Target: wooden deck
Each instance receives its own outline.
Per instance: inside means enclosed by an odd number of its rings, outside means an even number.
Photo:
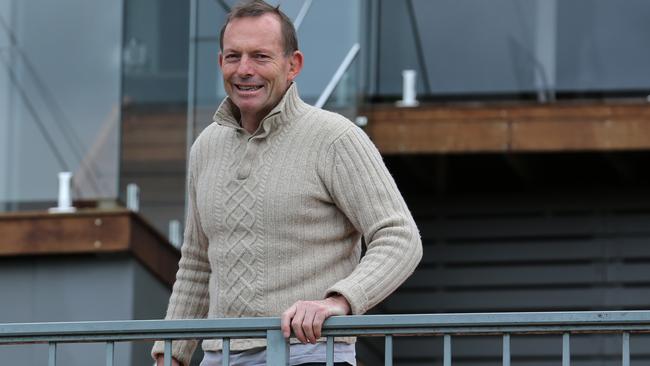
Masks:
[[[51,214],[41,211],[9,213],[0,214],[0,257],[60,255],[125,253],[132,255],[167,286],[171,288],[174,282],[180,256],[180,252],[138,215],[126,209],[115,209],[107,210],[89,209],[67,214]]]
[[[502,152],[539,152],[641,150],[650,148],[650,103],[582,104],[526,105],[468,105],[446,106],[425,105],[417,108],[401,108],[388,104],[370,106],[361,113],[369,118],[366,130],[379,149],[384,154],[463,153]]]

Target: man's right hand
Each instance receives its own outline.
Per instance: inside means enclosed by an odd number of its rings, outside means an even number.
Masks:
[[[164,355],[160,354],[158,354],[156,358],[156,366],[164,366]],[[179,362],[174,358],[172,358],[172,362],[171,365],[174,366],[181,366],[180,362]]]

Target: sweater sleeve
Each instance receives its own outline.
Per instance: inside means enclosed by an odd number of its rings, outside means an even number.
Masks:
[[[344,296],[350,304],[353,314],[362,314],[377,304],[389,295],[411,275],[422,257],[422,245],[417,227],[392,177],[385,166],[381,156],[374,145],[362,130],[354,126],[337,138],[327,152],[324,167],[325,181],[336,204],[365,238],[367,245],[366,253],[352,273],[329,288],[326,295],[338,293]]]
[[[188,176],[188,211],[179,267],[169,302],[165,319],[184,319],[205,318],[208,312],[209,304],[209,295],[208,291],[210,271],[211,271],[207,253],[208,247],[208,240],[201,226],[196,203],[196,189],[195,185],[196,179],[196,149],[192,149],[190,160]],[[172,341],[172,356],[186,366],[190,364],[191,357],[197,345],[197,341],[193,340]],[[153,358],[160,354],[164,353],[164,342],[157,340],[151,352]]]

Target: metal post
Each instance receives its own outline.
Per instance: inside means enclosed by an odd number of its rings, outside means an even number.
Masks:
[[[230,364],[230,339],[228,338],[224,338],[223,341],[223,363],[222,361],[223,366],[229,366]]]
[[[165,340],[164,349],[164,366],[171,366],[172,362],[172,344],[171,340]]]
[[[504,334],[503,337],[503,347],[502,362],[503,366],[510,366],[511,357],[510,350],[510,334]]]
[[[326,352],[326,366],[333,366],[334,364],[334,337],[329,336],[331,337],[327,337]]]
[[[570,366],[570,334],[568,333],[564,333],[563,335],[563,339],[562,360],[562,366]]]
[[[278,330],[268,330],[266,339],[267,341],[267,365],[288,366],[289,364],[289,350],[288,341],[284,337],[281,330],[277,329]]]
[[[386,335],[385,338],[385,366],[392,366],[393,364],[393,339],[392,335]]]
[[[305,0],[305,1],[294,21],[294,28],[297,33],[302,23],[312,4],[312,0]]]
[[[325,104],[329,98],[331,94],[340,81],[344,74],[350,66],[356,57],[359,52],[360,48],[359,43],[355,43],[349,51],[337,70],[324,90],[319,97],[317,101],[314,106],[318,108],[322,108]]]
[[[445,335],[444,337],[443,352],[443,366],[451,366],[451,357],[452,359],[451,352],[451,336],[449,335]]]
[[[626,332],[623,333],[622,346],[622,366],[630,366],[630,333]]]
[[[114,364],[114,342],[110,341],[106,343],[106,366],[113,366]]]
[[[57,344],[53,342],[52,342],[50,343],[49,344],[49,351],[48,366],[56,366],[56,358],[57,348]]]

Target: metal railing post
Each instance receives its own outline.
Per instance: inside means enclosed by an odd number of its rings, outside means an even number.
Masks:
[[[630,333],[628,332],[624,332],[622,338],[622,366],[630,366]]]
[[[164,366],[171,366],[172,364],[172,344],[171,340],[165,340],[164,347]]]
[[[267,365],[288,366],[289,364],[289,350],[288,341],[284,337],[281,330],[277,329],[278,330],[268,330],[266,339],[267,341]]]
[[[53,342],[50,342],[49,345],[49,349],[48,366],[56,366],[56,365],[57,343]]]
[[[443,347],[443,366],[451,366],[451,361],[452,357],[451,352],[451,337],[450,335],[446,335],[444,336]]]
[[[507,333],[503,335],[503,345],[502,358],[502,362],[503,366],[510,366],[511,361],[510,342],[510,334]]]
[[[114,364],[114,342],[110,341],[106,343],[106,366],[113,366]]]
[[[570,334],[568,333],[564,333],[563,336],[562,360],[562,366],[570,366]]]
[[[386,335],[385,338],[385,366],[392,366],[393,364],[393,339],[392,335]]]
[[[224,338],[223,341],[223,351],[222,349],[223,354],[223,358],[222,362],[223,366],[229,366],[230,364],[230,338]]]
[[[334,364],[334,337],[330,336],[328,338],[327,336],[326,353],[326,366],[333,366]]]

